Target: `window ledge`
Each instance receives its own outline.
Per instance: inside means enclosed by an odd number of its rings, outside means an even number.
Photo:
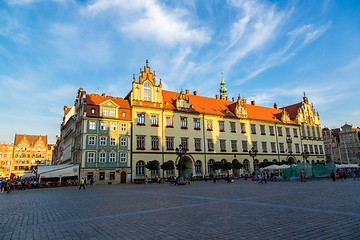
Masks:
[[[232,152],[238,152],[238,150],[232,150]]]
[[[145,123],[137,123],[137,125],[141,126],[145,126]]]
[[[225,132],[225,130],[219,130],[219,132]]]
[[[222,149],[219,151],[223,152],[226,152],[226,149]]]
[[[266,133],[261,133],[261,135],[266,135]]]
[[[158,127],[160,125],[156,124],[151,124],[152,127]]]
[[[201,128],[194,128],[194,130],[201,130]]]
[[[214,149],[208,149],[208,151],[214,151]]]
[[[213,129],[207,129],[207,131],[213,131]]]
[[[241,133],[246,133],[246,131],[241,131]]]
[[[231,133],[236,133],[236,131],[231,131]]]
[[[182,125],[181,129],[188,129],[188,127],[183,127]]]
[[[151,150],[159,150],[159,148],[151,148]]]
[[[195,151],[202,151],[202,149],[195,149]]]
[[[167,148],[167,150],[174,150],[174,148]]]
[[[243,152],[248,152],[248,150],[243,150]]]
[[[145,150],[145,147],[138,147],[135,149],[140,150]]]
[[[283,134],[279,134],[278,136],[283,136]]]
[[[168,128],[174,128],[174,126],[170,125],[165,126]]]

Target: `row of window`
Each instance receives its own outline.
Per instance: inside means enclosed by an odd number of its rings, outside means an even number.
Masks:
[[[279,151],[282,153],[288,152],[291,153],[293,152],[292,143],[286,143],[287,149],[285,149],[285,143],[279,142]],[[151,150],[159,150],[160,146],[160,138],[156,136],[151,136]],[[145,150],[145,136],[137,136],[137,150]],[[174,137],[166,137],[166,150],[174,150]],[[195,151],[202,151],[202,146],[200,138],[195,138],[194,141]],[[220,139],[219,141],[220,147],[220,151],[225,152],[227,151],[226,144],[226,139]],[[231,140],[231,148],[232,152],[238,152],[238,147],[237,140]],[[214,151],[214,139],[207,139],[208,151]],[[184,148],[188,150],[188,138],[183,137],[181,140],[181,144]],[[248,152],[248,141],[241,141],[242,147],[243,152]],[[268,152],[268,142],[261,142],[262,150],[264,153]],[[320,152],[322,155],[323,151],[322,145],[314,145],[315,153],[318,153],[320,149]],[[276,153],[276,142],[270,142],[271,152]],[[295,142],[295,152],[300,154],[300,144]],[[258,142],[253,140],[251,146],[256,150],[258,150]],[[310,153],[313,153],[312,148],[313,150],[313,145],[309,145],[310,149]],[[305,151],[307,151],[307,143],[304,146]]]
[[[99,144],[100,146],[104,146],[108,145],[107,142],[108,137],[106,136],[100,136],[99,139]],[[95,145],[96,141],[96,136],[88,136],[88,145]],[[120,140],[120,146],[125,147],[127,146],[127,138],[121,137]],[[117,144],[116,141],[117,138],[113,137],[108,138],[110,139],[109,145],[111,146],[115,146]]]
[[[89,130],[96,130],[96,122],[94,121],[89,121]],[[108,126],[108,123],[104,122],[100,122],[100,130],[107,130]],[[110,123],[110,130],[112,131],[116,131],[117,129],[117,123]],[[125,124],[121,124],[120,127],[123,132],[127,131],[127,125]]]
[[[137,125],[145,125],[145,113],[141,113],[137,115]],[[180,117],[181,129],[188,129],[188,117]],[[159,115],[151,115],[151,126],[159,126]],[[173,116],[166,116],[166,127],[174,127],[174,121]],[[201,130],[200,118],[193,118],[194,128],[196,130]],[[206,120],[206,126],[208,131],[213,131],[213,120]],[[219,132],[225,132],[225,121],[218,121],[219,127]],[[236,132],[236,122],[229,122],[230,132]],[[257,129],[256,124],[250,124],[251,131],[252,135],[257,133]],[[266,129],[265,125],[260,125],[260,131],[261,135],[266,135]],[[241,132],[246,134],[246,127],[245,123],[240,123]],[[269,135],[275,135],[274,126],[269,126]],[[290,137],[291,135],[290,128],[286,126],[285,131],[286,136]],[[283,136],[283,127],[277,127],[278,135]],[[298,133],[297,128],[293,128],[293,136],[298,138]]]
[[[45,152],[47,150],[43,149],[41,150],[39,147],[38,149],[32,148],[34,149],[28,148],[20,148],[22,149],[18,148],[15,150],[20,151],[21,150],[23,152],[28,151],[28,152],[32,151],[36,152],[34,151],[41,152],[41,151]]]
[[[322,133],[321,128],[320,126],[310,126],[303,123],[301,126],[302,136],[307,137],[312,137],[316,138],[316,137],[320,138],[322,137]]]
[[[304,151],[306,152],[310,152],[312,155],[315,151],[316,154],[321,153],[319,154],[323,154],[323,149],[322,145],[317,146],[317,145],[308,144],[304,144]]]
[[[115,163],[117,162],[116,153],[112,152],[109,153],[109,157],[107,160],[106,155],[106,153],[104,152],[100,152],[98,155],[99,163],[107,163],[105,162]],[[94,152],[88,152],[87,155],[87,162],[91,163],[95,163],[96,162],[96,158],[95,157],[96,153]],[[126,153],[120,153],[120,162],[122,163],[126,162]]]
[[[36,158],[34,157],[39,158],[45,158],[45,154],[43,154],[37,153],[39,154],[34,155],[36,154],[29,155],[31,154],[22,154],[18,155],[20,154],[15,154],[15,158],[20,158],[18,157],[25,158]]]
[[[115,117],[116,115],[115,113],[116,109],[114,108],[102,108],[102,115],[105,116]],[[96,109],[95,108],[91,108],[91,114],[95,114],[96,113]],[[126,112],[124,110],[122,113],[122,117],[125,117],[126,116]]]

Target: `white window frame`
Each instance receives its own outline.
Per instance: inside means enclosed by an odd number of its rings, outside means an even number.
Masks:
[[[108,115],[108,109],[107,108],[103,108],[103,115],[106,116]]]
[[[159,124],[159,116],[157,115],[151,115],[151,125],[154,126],[158,126]]]
[[[124,163],[125,161],[126,163],[126,153],[120,153],[120,162]]]
[[[126,130],[127,132],[127,125],[125,124],[121,124],[121,131],[125,132]]]
[[[106,130],[107,126],[108,125],[104,122],[101,122],[100,126],[100,130]]]
[[[88,141],[88,145],[95,145],[95,143],[96,137],[94,136],[89,136]]]
[[[113,163],[116,162],[116,153],[112,152],[109,154],[109,162]]]
[[[95,153],[93,152],[88,152],[88,156],[87,161],[89,163],[94,163],[95,161]]]
[[[109,115],[111,116],[115,116],[115,109],[114,108],[110,108],[109,111]]]
[[[99,162],[101,163],[105,163],[106,161],[106,154],[104,152],[100,152],[99,155]]]
[[[140,113],[138,114],[137,115],[137,124],[140,125],[145,125],[145,114],[144,113]]]
[[[187,117],[180,117],[181,124],[181,128],[187,128],[188,126],[187,121]]]
[[[111,130],[114,131],[116,130],[116,123],[111,123]]]
[[[127,138],[122,137],[120,140],[120,146],[124,147],[127,146]]]
[[[151,101],[151,87],[150,83],[146,82],[144,84],[144,100],[147,101]]]
[[[173,127],[173,116],[166,116],[166,126],[169,127]]]
[[[100,137],[100,146],[105,146],[106,144],[106,137],[102,137],[104,136]]]
[[[110,138],[110,146],[115,146],[116,144],[116,138]]]
[[[89,121],[89,129],[92,130],[96,130],[96,122],[94,121]]]
[[[166,137],[166,143],[167,149],[173,150],[174,148],[174,137]]]

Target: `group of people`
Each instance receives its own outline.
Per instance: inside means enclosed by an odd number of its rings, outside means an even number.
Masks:
[[[334,182],[337,179],[342,181],[345,180],[349,177],[351,177],[355,180],[360,180],[360,174],[359,169],[352,170],[350,169],[338,169],[337,171],[333,170],[331,171],[330,176]]]
[[[30,184],[35,185],[39,183],[35,180],[36,179],[31,177],[27,178],[18,177],[16,178],[6,178],[0,179],[0,193],[6,192],[9,193],[14,189],[16,188],[20,188],[20,190],[26,190],[27,185]]]

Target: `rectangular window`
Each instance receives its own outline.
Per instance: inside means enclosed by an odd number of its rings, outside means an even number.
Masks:
[[[213,124],[212,120],[207,120],[207,129],[208,131],[212,131],[213,129]]]
[[[266,153],[267,151],[267,142],[262,142],[262,151]]]
[[[232,153],[233,152],[237,152],[238,151],[237,148],[237,140],[231,140]]]
[[[116,123],[111,123],[111,129],[112,131],[116,130]]]
[[[127,146],[127,139],[125,138],[121,138],[120,143],[120,145],[124,147],[125,146]]]
[[[106,144],[106,137],[100,137],[100,146],[105,146]]]
[[[294,137],[298,137],[298,133],[296,128],[294,128],[293,131]]]
[[[252,146],[254,149],[254,150],[258,151],[257,141],[252,141]]]
[[[310,137],[311,136],[310,131],[310,126],[307,126],[307,133],[308,135],[306,136]]]
[[[314,145],[314,149],[316,154],[318,154],[319,153],[318,148],[318,146],[316,145]]]
[[[195,147],[195,151],[201,151],[201,139],[197,138],[194,139]]]
[[[300,147],[298,143],[295,143],[295,149],[296,153],[300,153]]]
[[[111,146],[115,146],[116,142],[116,139],[114,138],[110,138],[110,144]]]
[[[219,130],[220,132],[224,132],[225,130],[225,126],[224,121],[219,121]]]
[[[113,163],[116,162],[116,154],[114,153],[110,153],[110,156],[109,161]]]
[[[315,138],[316,137],[315,132],[315,128],[316,127],[312,126],[312,136]]]
[[[277,130],[278,128],[278,136],[283,136],[282,131],[282,127],[278,127]]]
[[[106,108],[103,109],[103,114],[104,116],[108,115],[108,109]]]
[[[121,124],[121,131],[125,132],[126,130],[127,132],[127,125],[125,124]]]
[[[208,142],[208,149],[209,151],[213,151],[214,149],[214,143],[213,139],[209,139],[207,140]]]
[[[198,118],[194,118],[194,129],[196,130],[200,130],[200,119]]]
[[[285,152],[284,147],[284,143],[279,143],[280,151],[282,153],[284,153]]]
[[[181,138],[181,143],[182,147],[186,149],[187,151],[188,149],[188,138]]]
[[[313,145],[309,144],[309,150],[312,155],[314,153],[313,149]]]
[[[158,126],[159,124],[159,116],[157,115],[151,115],[151,126]]]
[[[174,137],[166,137],[166,142],[167,150],[174,150]]]
[[[274,133],[274,126],[269,126],[269,134],[272,136],[276,135]]]
[[[89,152],[91,153],[88,153],[88,161],[89,163],[93,163],[95,160],[95,154],[93,152]]]
[[[242,141],[242,146],[243,152],[248,152],[248,146],[247,141]]]
[[[262,135],[266,135],[265,130],[265,125],[260,125],[261,136]]]
[[[220,151],[225,152],[226,150],[226,140],[220,140]]]
[[[290,153],[294,152],[292,150],[292,144],[291,143],[287,143],[287,147],[289,147],[287,149],[289,153]]]
[[[105,179],[105,172],[100,172],[99,175],[99,179],[100,181],[104,181]]]
[[[315,129],[317,129],[317,135],[320,139],[321,138],[321,134],[320,131],[321,133],[320,126],[319,126]]]
[[[151,137],[151,144],[152,150],[159,150],[159,137]]]
[[[246,130],[245,123],[240,123],[241,127],[241,133],[246,133]]]
[[[126,153],[121,153],[120,156],[120,162],[126,162]]]
[[[139,113],[141,114],[137,114],[137,125],[145,125],[145,114],[143,113]]]
[[[95,136],[89,136],[88,141],[88,145],[95,145]]]
[[[173,117],[171,116],[167,116],[166,119],[166,127],[173,127]]]
[[[100,163],[104,163],[105,161],[105,153],[99,153],[99,161]]]
[[[276,146],[275,142],[271,142],[271,149],[272,153],[276,153]]]
[[[304,151],[307,152],[308,152],[308,145],[306,144],[304,144]]]
[[[251,132],[252,134],[256,134],[256,125],[255,124],[251,124]]]
[[[230,131],[232,132],[236,132],[236,126],[235,122],[230,122]]]
[[[87,180],[91,180],[92,177],[93,179],[93,172],[88,172],[87,175]]]
[[[286,136],[289,137],[290,137],[290,128],[285,128],[286,132]]]
[[[96,130],[96,122],[92,121],[90,121],[89,124],[89,129],[92,130]]]
[[[145,150],[145,136],[137,136],[137,150]]]
[[[109,180],[115,180],[115,172],[110,172],[109,175]]]
[[[106,130],[106,123],[105,122],[101,122],[100,129],[102,130]]]
[[[323,154],[323,146],[321,145],[319,145],[320,154]]]
[[[110,116],[115,116],[115,112],[113,108],[112,108],[109,110]]]
[[[187,117],[182,117],[180,118],[181,122],[181,128],[183,129],[187,129],[188,128],[187,125],[188,127],[187,122]]]

